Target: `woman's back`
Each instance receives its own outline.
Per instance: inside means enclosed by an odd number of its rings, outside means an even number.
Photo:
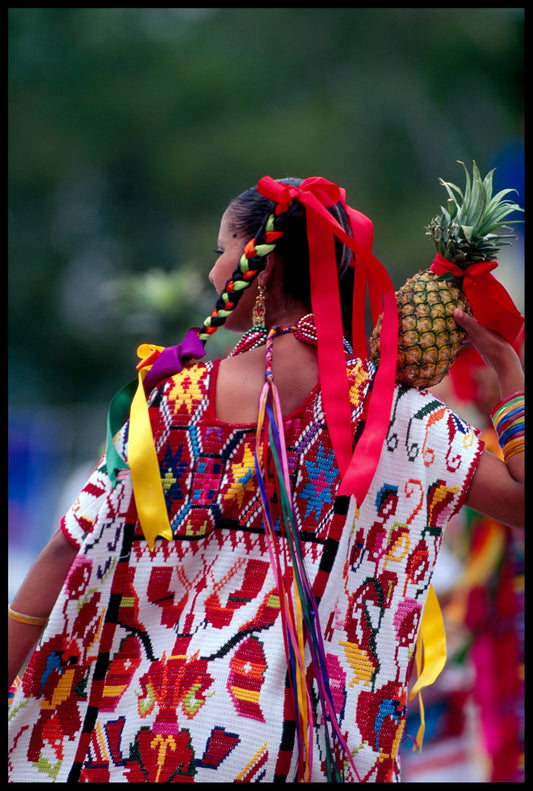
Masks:
[[[259,398],[265,379],[265,347],[259,347],[243,354],[221,361],[218,375],[216,405],[216,413],[219,420],[229,423],[256,423]],[[302,343],[296,339],[292,332],[274,339],[272,366],[274,378],[280,397],[283,414],[289,414],[299,407],[318,382],[318,360],[316,348]]]

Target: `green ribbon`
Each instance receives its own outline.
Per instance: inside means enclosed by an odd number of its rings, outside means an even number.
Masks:
[[[106,450],[106,458],[108,474],[114,488],[117,481],[116,472],[121,469],[128,469],[129,465],[119,454],[114,444],[114,437],[123,426],[129,415],[131,405],[138,383],[136,379],[127,384],[118,391],[111,401],[108,412],[107,421]]]

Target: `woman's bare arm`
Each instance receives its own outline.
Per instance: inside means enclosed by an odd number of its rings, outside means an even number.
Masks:
[[[45,617],[49,615],[59,594],[78,551],[70,543],[59,529],[39,555],[24,580],[11,605],[14,611],[36,617]],[[12,684],[32,649],[40,637],[43,627],[25,624],[14,620],[10,617],[8,621],[8,685]]]
[[[524,453],[516,453],[505,463],[487,451],[484,451],[470,487],[466,503],[470,507],[504,524],[516,527],[524,527],[525,477]],[[512,346],[497,334],[479,324],[474,318],[458,310],[454,315],[457,321],[467,332],[470,340],[488,365],[494,368],[500,384],[500,398],[504,399],[514,393],[524,391],[524,372],[519,358]]]

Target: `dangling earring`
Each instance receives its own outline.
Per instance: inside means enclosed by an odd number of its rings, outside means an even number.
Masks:
[[[252,314],[254,327],[264,327],[265,323],[266,310],[265,303],[266,286],[258,282],[258,290]]]

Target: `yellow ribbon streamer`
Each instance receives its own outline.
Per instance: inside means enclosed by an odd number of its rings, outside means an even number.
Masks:
[[[141,361],[137,367],[139,371],[138,386],[131,405],[128,441],[128,460],[130,468],[137,511],[142,530],[151,551],[154,547],[155,539],[159,536],[171,541],[172,535],[161,480],[161,475],[153,438],[143,381],[152,364],[164,347],[142,344],[137,351]]]
[[[425,717],[421,691],[425,687],[435,682],[444,667],[446,660],[446,637],[443,619],[439,603],[432,585],[430,585],[417,640],[415,659],[418,677],[410,693],[409,698],[411,702],[418,693],[419,695],[420,717],[421,723],[418,731],[414,748],[421,750],[425,727]]]

